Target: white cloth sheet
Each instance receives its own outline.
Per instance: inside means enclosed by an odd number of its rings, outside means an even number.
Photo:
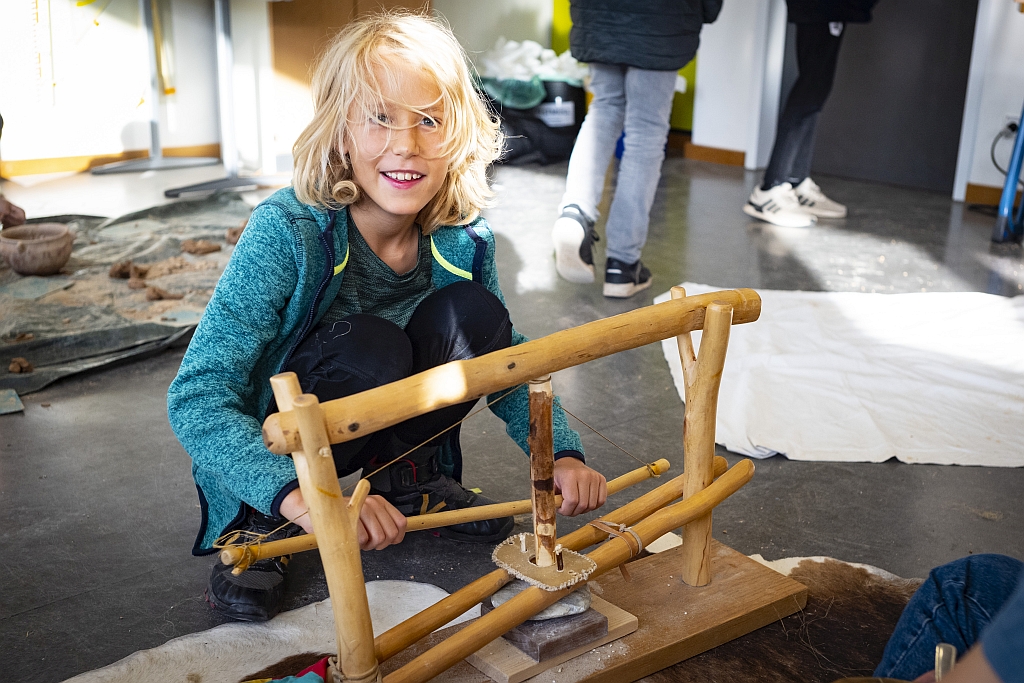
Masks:
[[[797,460],[881,462],[893,457],[907,463],[949,464],[1012,467],[1024,466],[1024,296],[1009,298],[979,293],[946,293],[880,294],[757,290],[762,298],[761,319],[751,324],[733,325],[719,399],[716,440],[733,452],[760,458],[780,453]],[[683,394],[681,367],[675,339],[663,341],[663,349],[681,398]],[[723,289],[684,282],[688,295]],[[659,303],[670,298],[667,292],[654,300]],[[695,347],[701,335],[693,333]]]
[[[206,683],[238,681],[291,656],[306,653],[335,653],[337,649],[332,608],[330,598],[281,614],[269,621],[261,623],[227,623],[209,630],[178,637],[152,649],[138,651],[111,665],[78,675],[65,683]],[[434,585],[408,581],[385,581],[367,581],[366,588],[375,637],[447,596],[447,592]],[[480,606],[475,606],[449,624],[459,623],[480,616]]]

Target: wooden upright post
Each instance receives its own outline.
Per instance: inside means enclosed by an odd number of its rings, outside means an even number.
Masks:
[[[684,460],[684,500],[703,490],[712,483],[718,395],[732,321],[733,309],[729,304],[710,303],[705,312],[699,355],[695,355],[689,332],[679,335],[677,341],[683,367],[685,394],[685,406],[683,430]],[[705,586],[711,581],[710,550],[712,516],[711,511],[683,527],[683,558],[682,577],[685,583],[695,586]],[[686,296],[683,287],[672,287],[672,297],[677,300]]]
[[[554,465],[552,415],[553,395],[550,376],[529,381],[529,443],[531,454],[531,471],[536,563],[540,567],[555,565],[556,521],[556,508],[553,471]]]
[[[319,548],[333,608],[338,649],[339,666],[345,683],[371,683],[379,680],[378,664],[374,652],[374,639],[358,544],[359,511],[369,491],[369,482],[360,480],[347,504],[342,495],[322,412],[317,397],[312,395],[293,395],[299,389],[293,373],[273,377],[271,381],[279,407],[290,405],[297,419],[302,449],[292,453],[301,490],[320,543]]]

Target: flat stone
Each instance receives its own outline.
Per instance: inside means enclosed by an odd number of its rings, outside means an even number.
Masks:
[[[589,586],[585,585],[551,605],[529,619],[529,621],[541,621],[555,618],[580,614],[589,609],[591,605],[591,594]],[[497,607],[531,586],[527,582],[516,579],[503,587],[491,597],[492,606]]]

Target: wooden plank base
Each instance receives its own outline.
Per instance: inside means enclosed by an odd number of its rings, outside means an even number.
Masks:
[[[496,639],[465,660],[498,683],[520,683],[545,671],[546,677],[552,668],[585,654],[590,651],[619,639],[635,631],[638,627],[637,617],[594,595],[591,610],[601,613],[606,619],[607,628],[604,635],[556,655],[545,658],[539,662],[529,656],[503,638]]]
[[[590,583],[593,593],[638,616],[640,628],[625,638],[594,653],[600,662],[587,662],[589,655],[578,659],[579,667],[566,663],[561,674],[550,677],[555,681],[633,681],[723,644],[800,610],[806,605],[807,587],[778,573],[713,540],[711,544],[712,582],[704,587],[689,587],[680,580],[682,550],[678,547],[628,564],[632,581],[626,582],[618,572],[610,572]]]
[[[537,681],[561,683],[575,683],[583,681],[633,681],[732,640],[803,609],[807,600],[807,588],[712,539],[712,582],[704,587],[689,587],[680,581],[681,552],[678,547],[629,563],[630,582],[626,583],[618,572],[610,572],[590,583],[595,598],[599,597],[639,617],[639,627],[635,632],[546,671]],[[441,640],[464,627],[465,623],[435,632],[380,666],[385,674],[396,669]],[[451,683],[486,683],[492,680],[465,662],[461,662],[433,680]]]
[[[599,610],[591,608],[580,614],[539,621],[528,621],[510,630],[501,637],[536,661],[545,661],[564,653],[593,642],[608,634],[608,617]],[[492,610],[490,598],[481,604],[481,616]]]

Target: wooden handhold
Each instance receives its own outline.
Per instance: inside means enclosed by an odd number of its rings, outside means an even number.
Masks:
[[[451,525],[528,513],[532,511],[532,500],[523,500],[427,514],[408,518],[407,531],[427,530]],[[246,567],[258,560],[311,550],[319,547],[315,534],[303,534],[295,537],[251,545],[228,545],[221,550],[220,559],[223,564],[238,566],[244,562]],[[607,491],[611,495],[669,470],[671,464],[665,459],[660,459],[647,467],[638,468],[608,482]],[[727,469],[725,458],[716,457],[716,477]],[[287,376],[295,373],[287,373],[271,378],[272,386],[275,380],[287,381]],[[561,504],[561,496],[555,496],[556,507]],[[296,378],[296,392],[301,393],[298,387]]]

